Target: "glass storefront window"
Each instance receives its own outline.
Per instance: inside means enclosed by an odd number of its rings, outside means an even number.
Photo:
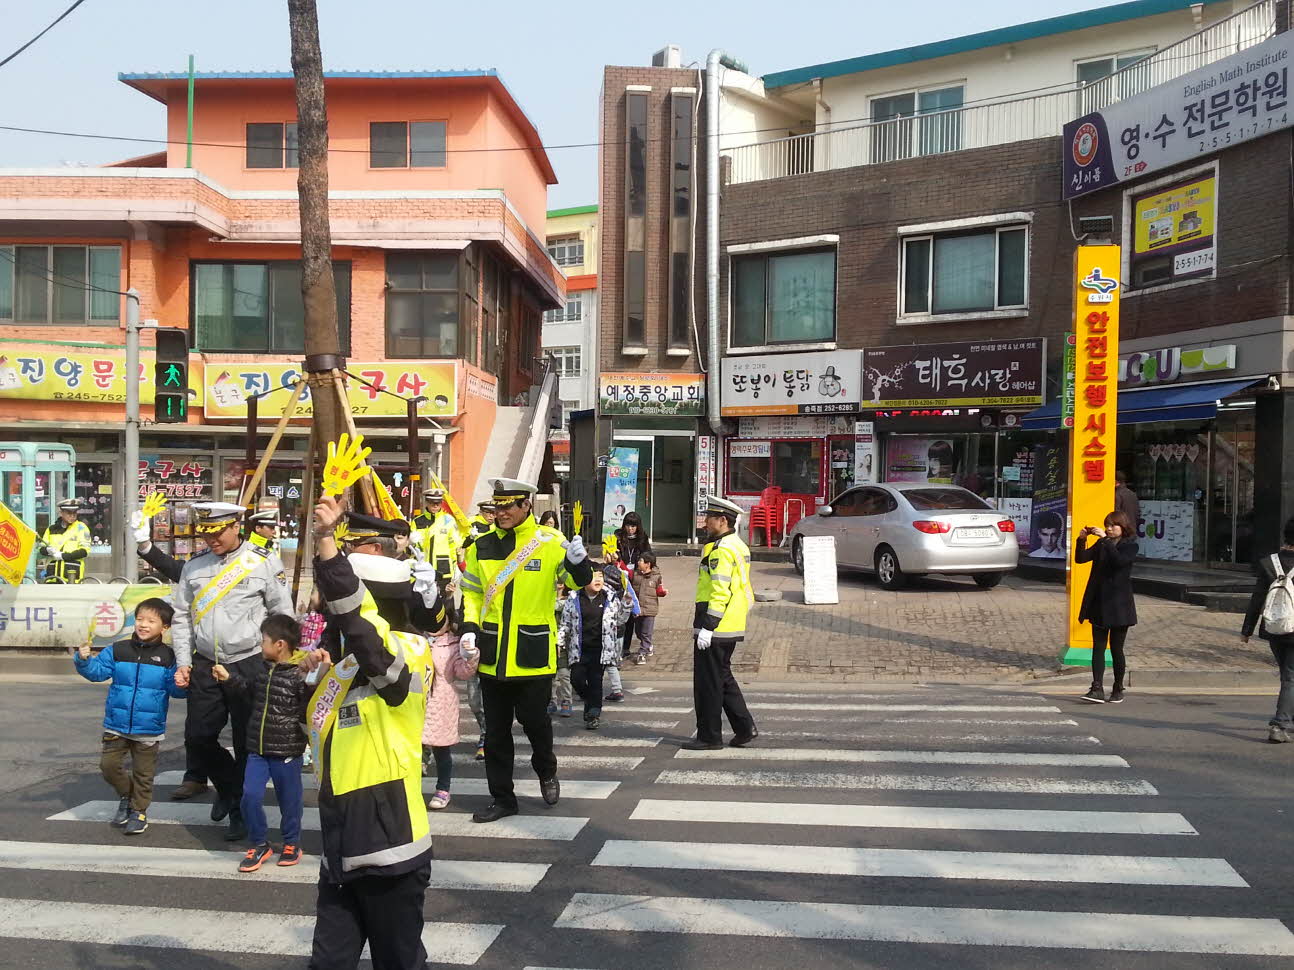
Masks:
[[[768,457],[757,458],[730,458],[728,464],[728,492],[737,493],[757,493],[770,486],[772,474],[772,459]]]
[[[774,443],[774,471],[773,484],[782,488],[784,493],[815,495],[820,493],[822,485],[822,468],[823,442],[817,439],[801,441],[783,441]]]
[[[94,546],[106,549],[112,547],[113,465],[108,462],[79,462],[76,469],[75,496],[82,504],[82,510],[79,517],[90,529]]]

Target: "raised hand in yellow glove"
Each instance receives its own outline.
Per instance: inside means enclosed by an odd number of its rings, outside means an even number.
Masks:
[[[161,512],[167,503],[166,495],[159,491],[150,493],[146,498],[142,505],[141,510],[142,515],[145,520],[151,519]]]
[[[350,487],[365,477],[371,471],[365,460],[371,453],[371,448],[363,448],[363,435],[358,435],[352,440],[344,431],[338,442],[329,442],[322,478],[322,495],[340,496]]]
[[[583,519],[583,510],[582,501],[575,501],[572,514],[572,535],[577,536],[581,535]]]

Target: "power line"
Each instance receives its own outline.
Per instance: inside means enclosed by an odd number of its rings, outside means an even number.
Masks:
[[[82,4],[86,0],[74,0],[70,7],[65,10],[58,17],[31,39],[0,61],[0,68],[5,66],[38,41],[55,26]]]

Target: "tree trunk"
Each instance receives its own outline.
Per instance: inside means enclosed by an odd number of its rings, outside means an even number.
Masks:
[[[298,189],[301,233],[305,355],[310,376],[316,441],[320,450],[339,436],[344,424],[337,395],[331,392],[330,368],[339,366],[340,342],[332,261],[328,198],[328,142],[326,105],[316,0],[288,0],[291,40],[291,61],[294,74],[298,116]],[[318,360],[318,354],[335,358],[331,362]]]

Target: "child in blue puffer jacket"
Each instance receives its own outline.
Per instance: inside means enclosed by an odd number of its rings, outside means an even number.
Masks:
[[[188,693],[175,684],[176,661],[173,649],[162,641],[173,620],[174,609],[160,598],[148,598],[136,606],[134,637],[117,642],[91,659],[89,643],[82,645],[73,659],[77,672],[91,682],[113,681],[107,695],[103,726],[101,771],[106,781],[116,790],[121,800],[112,824],[123,828],[126,835],[142,834],[148,827],[146,812],[150,804],[158,752],[164,736],[170,697],[185,698]]]

